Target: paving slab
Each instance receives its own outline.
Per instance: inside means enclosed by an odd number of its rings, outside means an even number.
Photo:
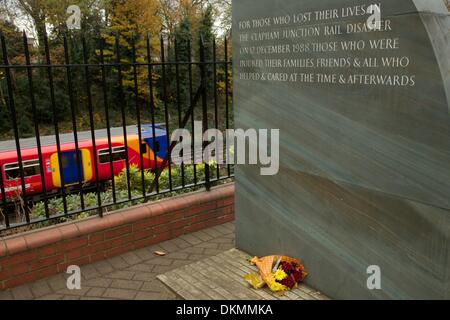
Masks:
[[[283,295],[271,292],[267,287],[259,290],[254,289],[244,281],[245,274],[252,273],[257,273],[257,267],[250,264],[251,256],[237,249],[232,249],[220,253],[197,262],[171,270],[157,276],[157,279],[163,283],[177,295],[182,298],[188,300],[271,300],[328,300],[328,297],[316,290],[304,284],[293,290],[285,292]],[[221,227],[222,232],[228,229]],[[215,253],[215,250],[210,250],[211,254]],[[206,249],[203,254],[207,254]]]
[[[113,258],[81,267],[82,282],[80,290],[69,290],[66,285],[68,275],[60,274],[12,289],[0,291],[0,300],[11,300],[15,299],[26,300],[30,299],[49,300],[67,300],[80,299],[84,300],[117,299],[156,300],[181,299],[156,278],[157,275],[209,257],[216,253],[212,251],[204,252],[206,248],[220,250],[218,244],[231,238],[231,245],[234,246],[234,223],[228,223],[221,227],[215,227],[186,236],[164,242],[141,249],[123,254]],[[164,251],[168,254],[163,257],[154,255],[154,251]],[[219,243],[210,242],[220,237]],[[226,234],[222,233],[227,230]]]

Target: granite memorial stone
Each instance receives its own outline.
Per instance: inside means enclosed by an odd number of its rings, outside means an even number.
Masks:
[[[450,16],[442,0],[239,0],[233,2],[234,99],[236,128],[280,129],[280,172],[274,176],[261,176],[258,166],[242,165],[236,169],[236,185],[237,247],[254,255],[285,254],[301,258],[310,272],[308,284],[334,298],[450,299]],[[381,288],[372,288],[368,282],[370,266],[380,267]]]

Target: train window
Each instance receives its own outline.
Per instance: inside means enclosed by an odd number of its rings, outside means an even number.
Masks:
[[[146,143],[142,143],[141,146],[141,152],[142,154],[146,154],[147,152],[147,145]]]
[[[69,160],[68,158],[63,156],[62,158],[61,156],[61,162],[63,169],[65,169],[69,167],[70,165]]]
[[[153,147],[153,151],[156,153],[160,152],[160,146],[159,141],[154,141]]]
[[[112,156],[113,162],[118,161],[126,160],[126,151],[125,147],[116,147],[112,149]]]
[[[24,177],[28,177],[40,175],[41,174],[39,160],[32,160],[28,161],[23,161],[23,169]],[[7,180],[12,180],[21,178],[20,177],[20,170],[19,165],[20,164],[16,163],[5,164],[4,169]]]
[[[101,164],[110,162],[109,150],[107,149],[105,150],[99,150],[98,153],[100,165]]]
[[[122,147],[116,147],[112,148],[112,162],[126,160],[126,151],[125,147],[121,146]],[[98,150],[99,160],[100,164],[109,163],[111,160],[109,149]]]

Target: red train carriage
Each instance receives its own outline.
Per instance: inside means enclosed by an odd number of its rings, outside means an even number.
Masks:
[[[80,176],[83,184],[94,184],[97,180],[102,181],[111,180],[111,168],[110,163],[112,162],[114,175],[118,175],[127,165],[126,160],[128,154],[129,166],[134,165],[140,168],[140,152],[142,152],[144,169],[161,168],[167,153],[167,138],[166,131],[158,125],[154,130],[150,124],[142,126],[141,142],[137,133],[129,134],[126,141],[128,149],[125,145],[124,135],[116,135],[111,137],[111,154],[109,150],[108,139],[103,137],[95,140],[95,151],[91,139],[80,139],[78,143],[80,166],[77,162],[77,153],[74,141],[60,144],[61,152],[58,156],[57,146],[52,144],[41,148],[45,183],[47,193],[57,192],[62,187],[61,176],[64,180],[64,186],[68,187],[79,184]],[[0,152],[0,166],[6,199],[12,199],[22,194],[22,186],[17,151]],[[38,197],[43,191],[41,174],[37,147],[21,149],[22,162],[26,195]],[[94,168],[94,157],[97,157],[98,177]],[[61,161],[62,175],[60,171],[59,161]],[[153,138],[153,129],[156,133]],[[0,193],[0,200],[3,198]]]

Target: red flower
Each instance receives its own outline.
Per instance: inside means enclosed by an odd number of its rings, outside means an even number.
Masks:
[[[291,263],[290,263],[283,261],[282,263],[281,261],[281,266],[283,271],[289,275],[293,270],[294,272],[294,269]]]
[[[303,279],[303,276],[301,271],[294,271],[292,274],[292,276],[296,283],[300,283]]]
[[[294,280],[293,281],[292,277],[288,277],[280,281],[281,284],[291,289],[294,288],[295,284],[296,284]]]

